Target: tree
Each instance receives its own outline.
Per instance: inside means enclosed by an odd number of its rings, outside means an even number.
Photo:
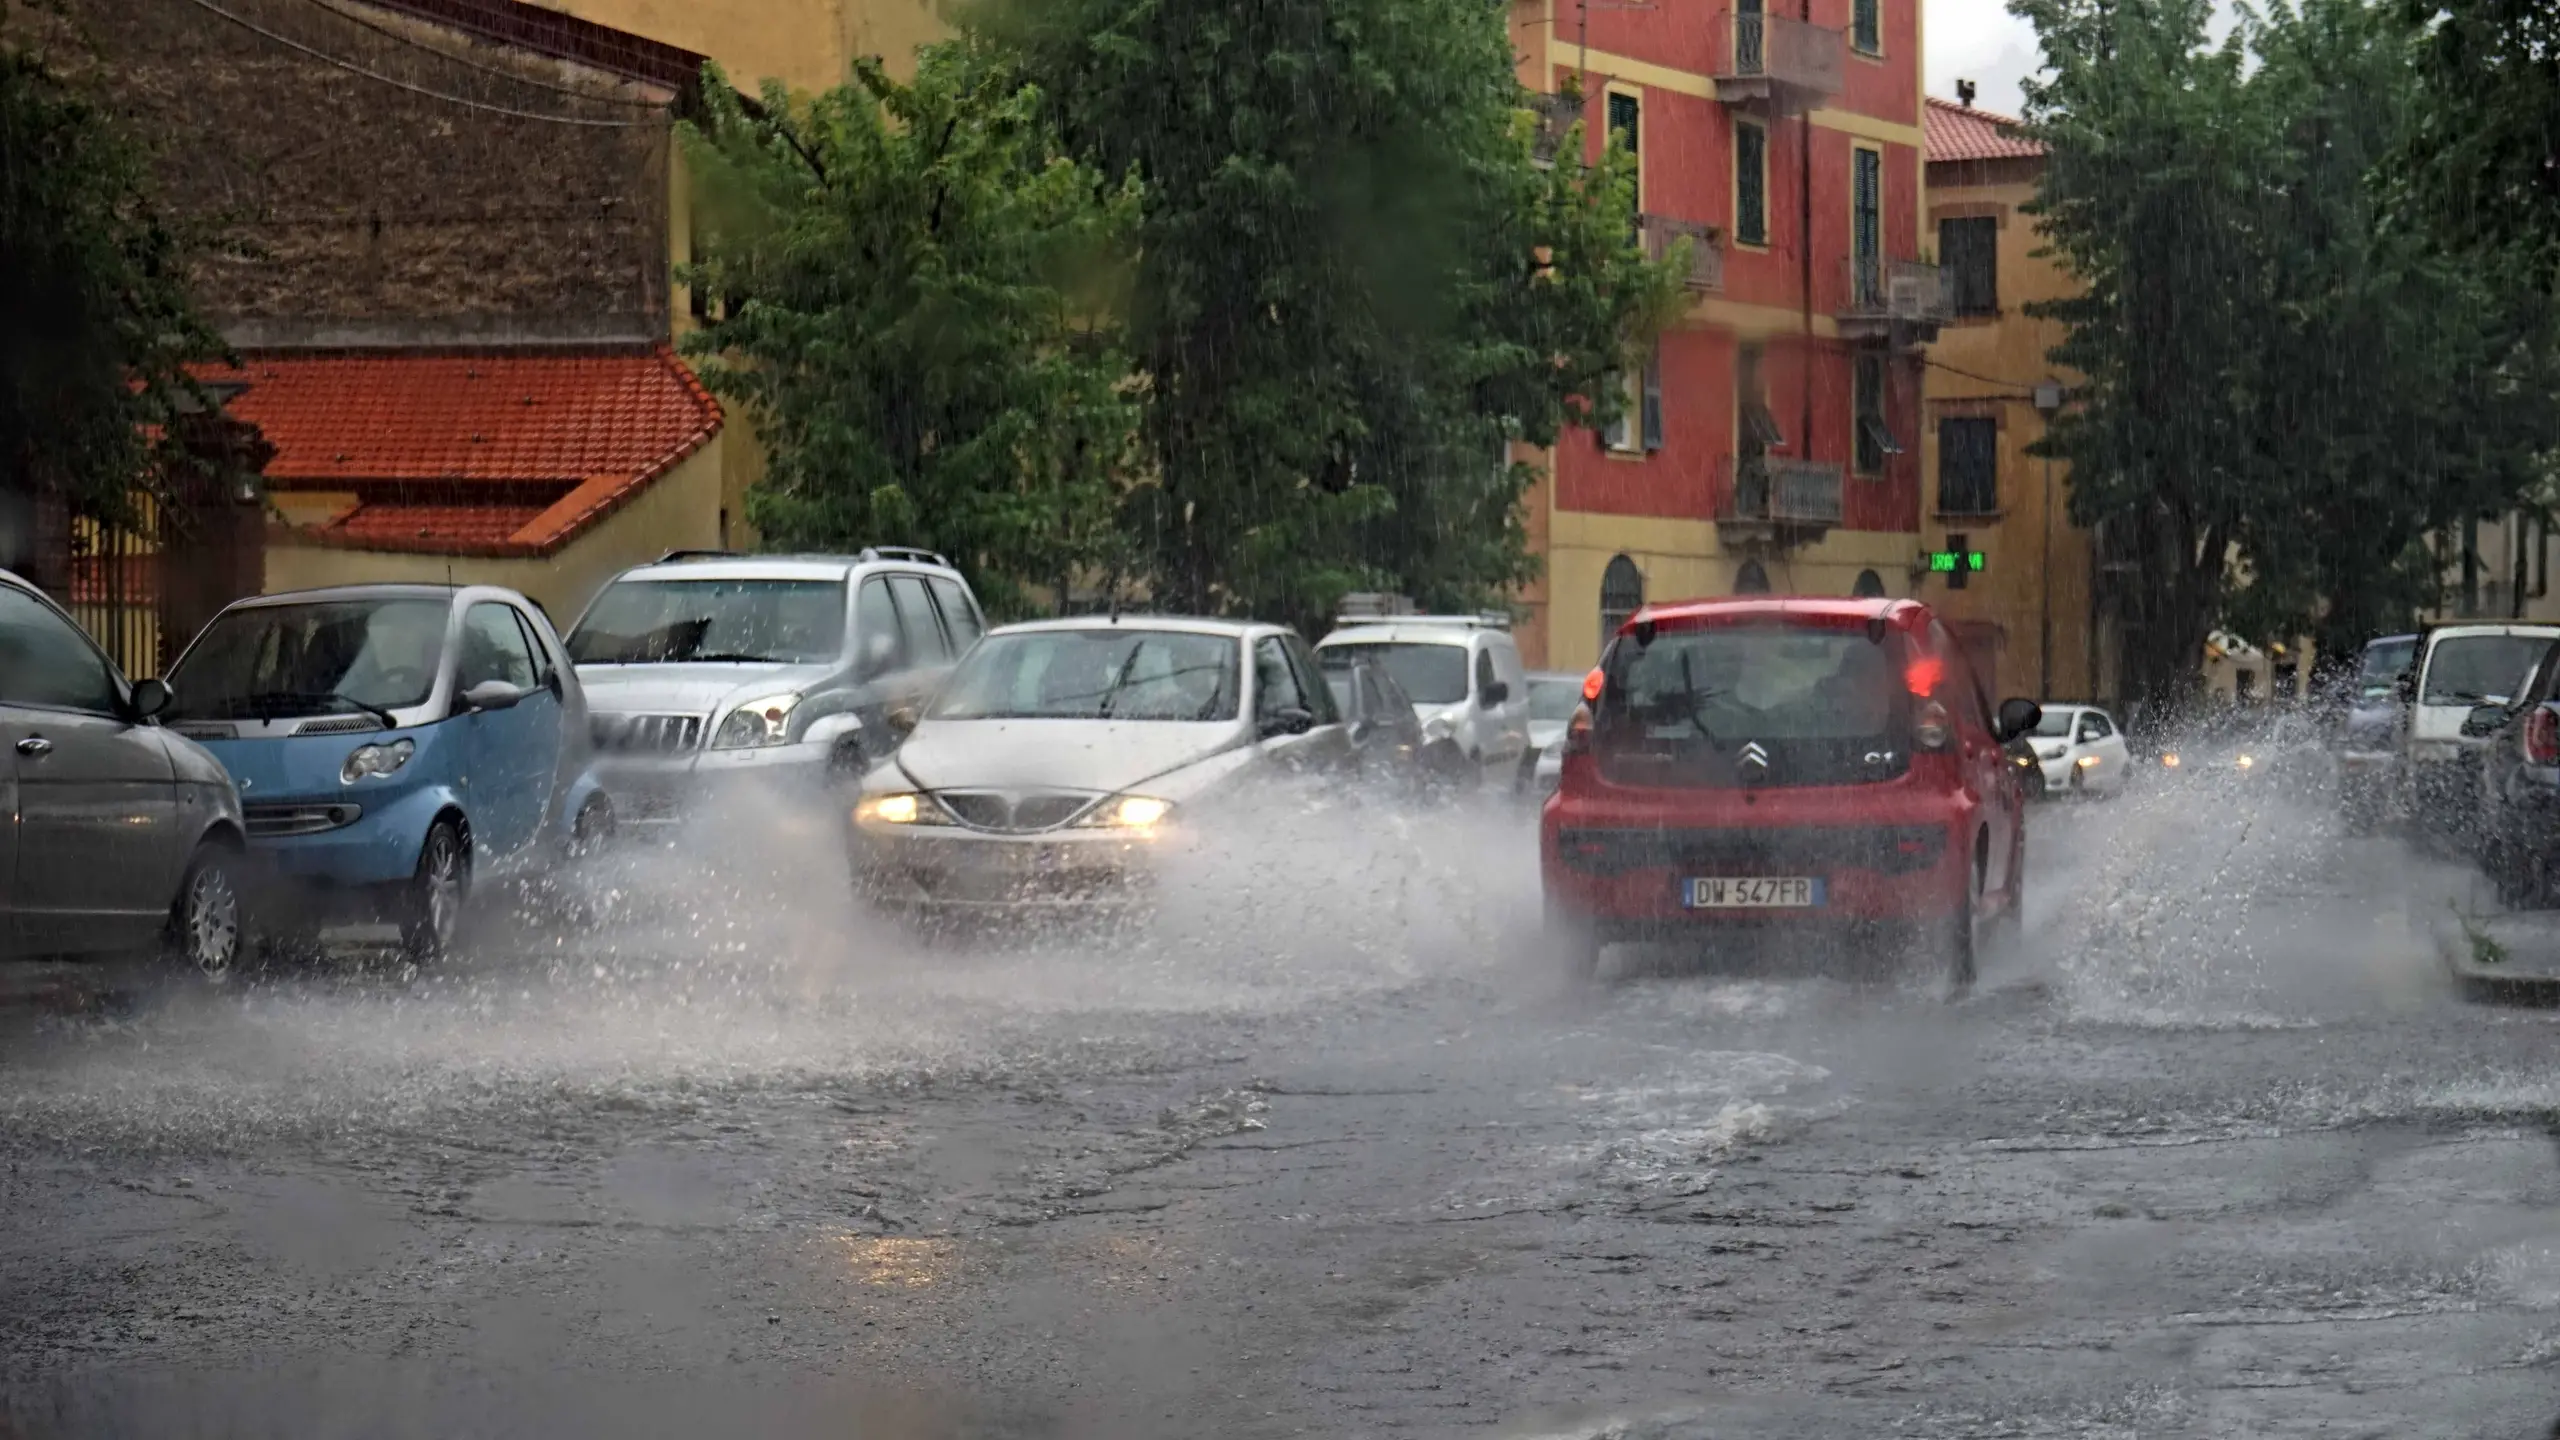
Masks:
[[[1319,621],[1345,590],[1383,587],[1446,606],[1494,601],[1530,572],[1517,511],[1529,474],[1501,459],[1506,439],[1549,444],[1563,425],[1616,403],[1606,378],[1669,312],[1672,264],[1645,264],[1625,223],[1632,182],[1625,156],[1592,170],[1567,157],[1547,171],[1536,165],[1502,9],[1472,0],[1053,0],[979,12],[977,30],[1013,53],[1049,101],[1068,145],[1105,173],[1137,172],[1145,187],[1131,319],[1131,349],[1145,380],[1150,483],[1133,494],[1128,523],[1164,606]]]
[[[2446,249],[2509,265],[2546,293],[2560,295],[2560,9],[2545,0],[2403,0],[2401,15],[2414,33],[2418,89],[2397,175]]]
[[[775,544],[838,547],[889,542],[927,546],[964,559],[991,607],[1020,611],[1028,585],[1057,585],[1126,563],[1115,531],[1121,492],[1136,472],[1137,402],[1117,327],[1137,190],[1060,156],[1036,91],[995,74],[960,45],[928,48],[910,85],[865,62],[847,87],[796,98],[773,84],[751,105],[710,75],[705,119],[687,133],[703,220],[701,257],[685,278],[721,300],[714,318],[683,345],[707,361],[706,384],[752,411],[771,453],[768,475],[750,498],[750,516]]]
[[[2028,122],[2051,149],[2036,208],[2049,243],[2084,289],[2034,310],[2066,323],[2054,359],[2086,376],[2077,405],[2057,418],[2043,448],[2073,464],[2073,518],[2101,525],[2135,580],[2119,593],[2132,691],[2148,712],[2176,709],[2195,686],[2205,634],[2218,623],[2263,636],[2316,627],[2326,643],[2345,643],[2408,614],[2435,582],[2425,537],[2468,515],[2506,507],[2532,486],[2552,437],[2541,311],[2509,285],[2437,255],[2398,225],[2376,173],[2406,133],[2415,99],[2407,52],[2380,12],[2356,0],[2319,0],[2245,19],[2222,45],[2207,44],[2208,0],[2016,0],[2038,29],[2051,77],[2028,83]]]
[[[0,10],[0,490],[51,492],[89,513],[118,518],[179,459],[177,416],[203,408],[207,398],[185,370],[189,362],[222,356],[223,343],[192,307],[185,279],[186,237],[155,206],[145,157],[100,108],[50,64],[31,16]]]

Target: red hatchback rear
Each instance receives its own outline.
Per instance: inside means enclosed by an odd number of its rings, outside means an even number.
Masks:
[[[1914,939],[1957,988],[1969,984],[1984,924],[2015,924],[2022,889],[2023,793],[2001,747],[2039,719],[2033,701],[2011,700],[1994,712],[1955,641],[1924,605],[1910,601],[1754,597],[1647,607],[1626,622],[1589,680],[1568,734],[1560,787],[1542,810],[1542,868],[1549,926],[1573,974],[1589,975],[1610,940],[1705,938],[1735,924],[1791,924],[1894,931]]]

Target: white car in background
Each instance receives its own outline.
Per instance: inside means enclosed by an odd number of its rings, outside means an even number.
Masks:
[[[2133,765],[2124,735],[2109,714],[2098,707],[2053,702],[2044,704],[2040,722],[2028,738],[2044,776],[2048,793],[2075,790],[2091,794],[2119,792],[2129,777]]]
[[[1411,698],[1424,728],[1426,765],[1471,787],[1479,783],[1512,785],[1516,772],[1534,753],[1529,740],[1530,701],[1525,670],[1506,616],[1405,616],[1347,617],[1315,647],[1315,655],[1327,674],[1344,672],[1363,660],[1381,666]]]
[[[1527,678],[1529,697],[1528,736],[1531,752],[1523,764],[1518,787],[1525,796],[1542,797],[1553,790],[1560,780],[1564,736],[1570,717],[1582,698],[1583,677],[1554,672],[1533,672]]]

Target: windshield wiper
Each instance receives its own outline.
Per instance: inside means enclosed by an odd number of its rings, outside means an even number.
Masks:
[[[1691,662],[1692,650],[1684,646],[1680,652],[1680,666],[1685,703],[1686,719],[1711,748],[1717,745],[1717,739],[1700,712],[1700,704],[1713,696],[1701,695],[1696,686]]]
[[[386,729],[400,728],[397,718],[389,709],[334,691],[314,692],[271,691],[246,696],[243,702],[263,721],[272,721],[284,713],[279,707],[289,705],[306,706],[336,704],[353,708],[379,719]]]
[[[785,663],[780,657],[743,652],[712,651],[687,654],[680,663]]]

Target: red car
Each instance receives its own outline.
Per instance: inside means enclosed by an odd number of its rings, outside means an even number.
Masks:
[[[1604,945],[1614,940],[1705,939],[1739,923],[1894,933],[1913,941],[1957,990],[1969,984],[1985,927],[2015,928],[2022,892],[2024,794],[2002,746],[2040,719],[2035,702],[2013,698],[1994,710],[1945,625],[1917,601],[1753,597],[1647,606],[1624,624],[1589,678],[1567,734],[1560,786],[1541,812],[1542,877],[1550,931],[1576,979],[1593,973]]]

